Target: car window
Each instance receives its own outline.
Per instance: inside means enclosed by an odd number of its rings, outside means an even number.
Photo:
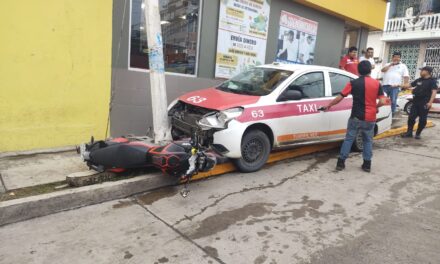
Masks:
[[[322,72],[314,72],[312,73],[307,73],[301,76],[291,83],[288,88],[290,90],[297,90],[301,92],[303,96],[302,97],[303,99],[314,98],[324,97],[325,95],[324,81],[324,77]]]
[[[290,71],[268,68],[256,67],[243,72],[242,72],[221,84],[216,88],[226,92],[241,94],[260,96],[267,95],[271,93],[274,90],[290,76],[294,72]]]
[[[347,76],[341,74],[330,72],[329,74],[330,78],[332,93],[333,96],[335,96],[339,94],[344,88],[348,82],[349,82],[354,79]]]

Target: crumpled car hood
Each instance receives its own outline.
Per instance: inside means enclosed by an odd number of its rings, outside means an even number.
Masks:
[[[240,107],[256,103],[260,98],[260,96],[243,95],[232,93],[222,91],[215,88],[209,88],[191,92],[181,96],[178,99],[183,102],[193,105],[216,110],[224,110],[236,107]]]

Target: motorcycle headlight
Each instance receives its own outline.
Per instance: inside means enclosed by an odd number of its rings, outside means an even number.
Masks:
[[[203,129],[207,130],[213,128],[222,129],[226,128],[226,126],[229,121],[238,117],[242,114],[243,110],[244,109],[240,107],[238,108],[233,108],[218,112],[219,113],[212,113],[205,116],[200,120],[198,122],[199,126]]]

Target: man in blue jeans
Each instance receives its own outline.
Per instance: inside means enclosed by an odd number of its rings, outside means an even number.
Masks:
[[[358,66],[360,77],[348,83],[339,95],[324,108],[325,111],[329,110],[333,106],[337,104],[350,94],[352,94],[353,100],[351,115],[348,121],[346,136],[341,148],[336,168],[338,170],[343,170],[345,167],[345,160],[347,159],[358,131],[362,132],[363,146],[363,161],[362,169],[367,172],[371,171],[372,146],[373,142],[374,130],[378,108],[386,103],[385,97],[380,83],[376,80],[370,77],[372,67],[370,61],[361,61]],[[375,103],[377,99],[379,99],[379,103]]]
[[[401,62],[401,53],[397,51],[393,53],[391,62],[387,64],[382,68],[383,76],[383,81],[382,83],[384,91],[391,100],[391,106],[393,115],[395,114],[397,106],[397,98],[400,91],[402,84],[406,85],[409,81],[409,72],[407,66]]]

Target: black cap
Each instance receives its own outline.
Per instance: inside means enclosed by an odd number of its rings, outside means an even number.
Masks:
[[[422,71],[426,71],[430,73],[428,74],[432,74],[433,68],[429,66],[425,66],[419,69]]]

